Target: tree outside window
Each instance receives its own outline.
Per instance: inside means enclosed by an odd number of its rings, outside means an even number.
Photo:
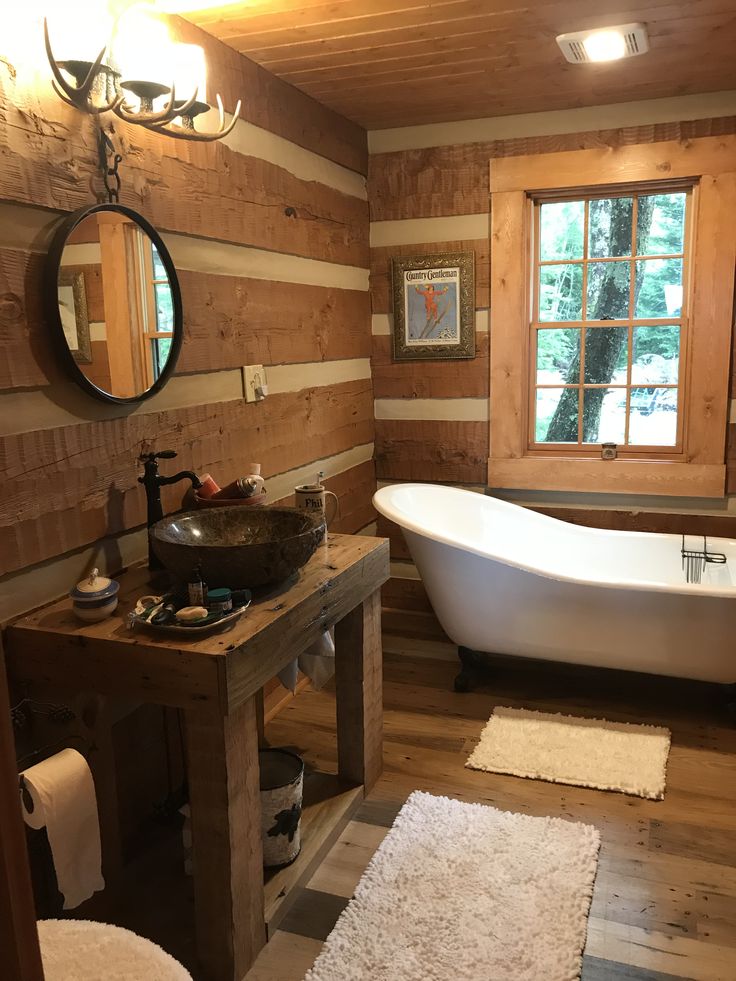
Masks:
[[[610,441],[633,449],[648,447],[673,450],[680,438],[682,365],[687,324],[687,298],[685,294],[686,232],[690,195],[686,189],[538,201],[535,206],[535,266],[532,331],[532,444],[598,444]]]

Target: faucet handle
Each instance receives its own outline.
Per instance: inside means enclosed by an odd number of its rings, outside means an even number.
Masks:
[[[158,452],[142,453],[139,457],[140,462],[151,461],[158,459],[172,459],[177,456],[177,452],[172,450],[165,450]]]

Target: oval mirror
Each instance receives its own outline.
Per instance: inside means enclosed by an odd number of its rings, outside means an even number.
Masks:
[[[54,235],[49,254],[49,280],[46,291],[47,317],[56,333],[62,357],[77,383],[93,396],[111,403],[136,403],[160,391],[174,370],[182,341],[182,314],[180,289],[171,257],[158,232],[134,210],[115,204],[103,204],[82,209],[66,218]]]

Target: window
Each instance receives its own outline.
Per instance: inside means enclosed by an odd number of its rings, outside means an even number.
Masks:
[[[729,415],[729,379],[736,251],[736,136],[722,136],[499,158],[491,161],[490,364],[490,446],[487,481],[492,488],[722,497],[725,489],[725,447]],[[615,459],[602,459],[601,443],[614,442],[619,448]]]
[[[667,189],[559,199],[537,199],[534,204],[534,233],[532,237],[534,277],[530,347],[530,446],[539,448],[565,443],[589,454],[596,451],[594,445],[613,441],[621,452],[677,452],[681,446],[683,392],[687,346],[687,262],[690,189]]]
[[[173,301],[168,277],[164,265],[154,244],[150,243],[152,265],[151,270],[151,305],[154,311],[153,324],[154,330],[149,332],[150,342],[152,347],[153,377],[157,379],[167,362],[172,341],[174,324]]]
[[[167,362],[173,338],[174,321],[173,298],[166,270],[154,243],[144,234],[139,234],[139,247],[141,251],[141,315],[143,326],[143,359],[149,386],[158,379]]]

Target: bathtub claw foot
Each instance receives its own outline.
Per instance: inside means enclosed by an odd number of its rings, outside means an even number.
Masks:
[[[736,684],[725,685],[726,709],[732,720],[736,723]]]
[[[459,647],[458,654],[461,664],[461,669],[455,678],[454,683],[454,690],[459,693],[464,693],[472,691],[481,680],[484,672],[480,664],[479,659],[482,655],[466,647]]]
[[[454,680],[454,691],[458,693],[467,693],[473,689],[477,680],[477,676],[473,673],[463,669],[456,676]]]

